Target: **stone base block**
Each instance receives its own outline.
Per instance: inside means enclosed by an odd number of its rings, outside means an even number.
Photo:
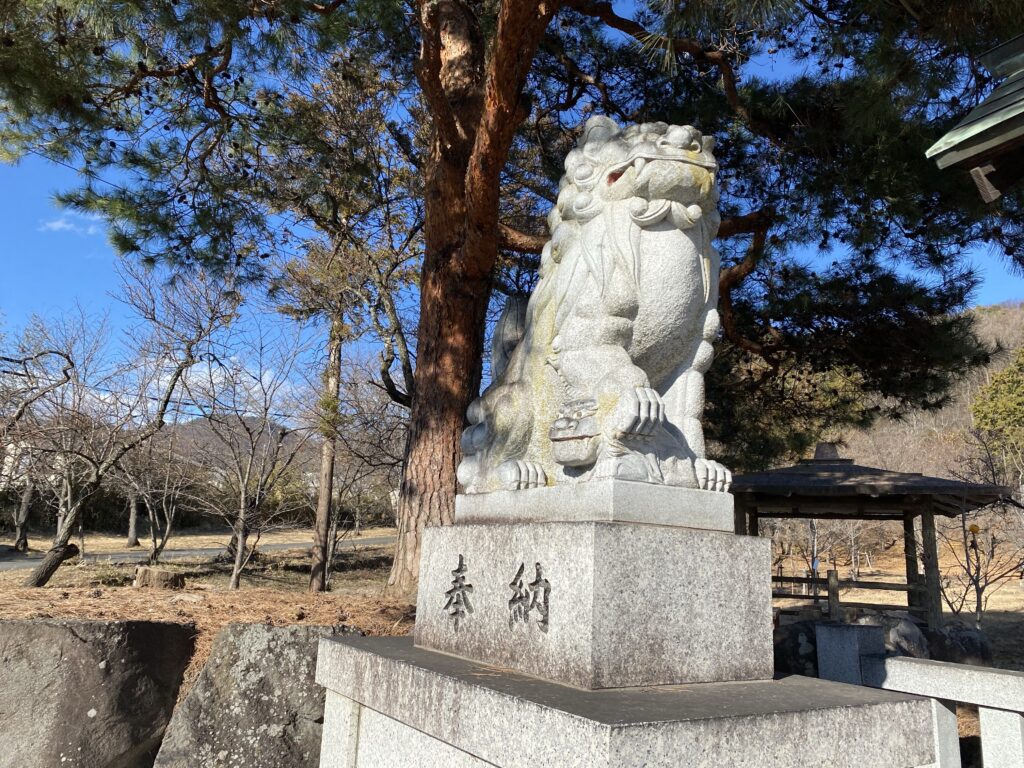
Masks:
[[[654,525],[583,522],[500,525],[457,525],[424,531],[415,635],[416,645],[586,688],[598,688],[772,678],[773,668],[769,540],[723,533]]]
[[[810,764],[842,768],[909,768],[934,762],[930,699],[794,676],[779,680],[585,691],[414,648],[408,638],[354,638],[321,643],[316,680],[328,689],[320,768],[422,768],[432,766],[522,768],[723,768],[802,768]]]
[[[500,491],[483,494],[461,494],[456,497],[455,524],[470,523],[575,522],[583,521],[627,522],[677,526],[727,532],[734,531],[734,497],[727,493],[612,479],[607,479],[568,485],[560,485],[513,491]]]

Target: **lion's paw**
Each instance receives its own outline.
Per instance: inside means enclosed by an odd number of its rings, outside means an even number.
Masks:
[[[728,491],[732,481],[732,473],[722,465],[714,461],[698,458],[693,462],[699,488],[706,490],[724,492]]]
[[[519,490],[539,487],[547,484],[546,474],[541,465],[533,461],[519,460],[510,460],[501,464],[498,469],[498,475],[502,488],[506,490]]]
[[[644,437],[650,437],[657,428],[663,425],[665,421],[665,406],[660,395],[656,390],[645,387],[638,387],[622,395],[618,404],[616,418],[619,434]]]

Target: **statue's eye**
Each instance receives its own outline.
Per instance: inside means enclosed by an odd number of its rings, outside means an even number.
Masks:
[[[624,171],[617,171],[609,174],[607,178],[607,184],[612,185],[622,177]]]

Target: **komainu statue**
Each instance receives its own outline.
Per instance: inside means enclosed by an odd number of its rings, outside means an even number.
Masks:
[[[713,358],[712,340],[720,324],[716,313],[719,257],[712,245],[720,221],[712,142],[692,127],[657,123],[621,128],[606,116],[588,120],[578,146],[568,154],[557,203],[548,218],[552,238],[543,248],[539,281],[528,303],[509,301],[494,333],[491,386],[469,407],[458,478],[466,493],[519,489],[608,478],[725,491],[732,477],[723,466],[706,458],[701,418],[704,404],[704,376]]]

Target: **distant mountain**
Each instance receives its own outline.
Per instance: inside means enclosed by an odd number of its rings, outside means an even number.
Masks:
[[[997,349],[991,365],[968,374],[953,393],[953,401],[944,408],[932,412],[920,411],[909,414],[901,421],[881,420],[865,431],[846,431],[841,439],[846,446],[840,450],[844,456],[855,459],[857,463],[902,472],[917,472],[940,477],[956,477],[965,451],[964,433],[971,427],[970,405],[976,392],[987,383],[993,374],[1007,365],[1014,351],[1024,345],[1024,301],[974,308],[979,335]]]

